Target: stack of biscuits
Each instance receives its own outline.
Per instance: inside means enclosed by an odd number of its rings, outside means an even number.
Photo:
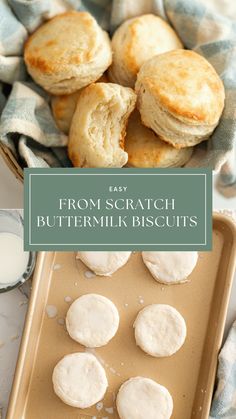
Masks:
[[[218,124],[224,107],[225,96],[223,83],[210,63],[200,55],[195,52],[185,49],[181,41],[171,26],[160,18],[151,14],[144,15],[127,20],[116,30],[111,40],[88,12],[69,11],[53,18],[37,29],[29,38],[25,45],[24,58],[29,73],[36,82],[52,95],[51,105],[53,114],[59,129],[69,136],[68,147],[68,154],[74,167],[176,167],[185,165],[191,157],[195,145],[208,139]]]

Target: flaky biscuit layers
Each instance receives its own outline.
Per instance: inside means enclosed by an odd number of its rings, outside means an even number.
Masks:
[[[24,57],[28,72],[36,82],[46,90],[54,94],[67,94],[72,93],[85,86],[99,79],[111,63],[112,57],[110,41],[108,35],[98,25],[95,19],[88,12],[81,12],[72,11],[58,15],[43,25],[30,36],[25,46]]]
[[[152,168],[179,167],[187,163],[191,156],[193,151],[192,147],[184,148],[178,150],[166,142],[160,139],[158,135],[152,130],[142,124],[139,112],[135,110],[130,117],[128,122],[126,139],[125,140],[125,150],[128,154],[128,167],[147,168]]]
[[[225,96],[223,83],[210,63],[204,58],[195,52],[187,50],[175,50],[154,57],[145,63],[138,74],[135,89],[138,95],[138,107],[141,114],[142,123],[151,128],[166,141],[170,143],[176,148],[189,147],[199,143],[204,140],[208,139],[218,123],[224,107],[224,102]]]
[[[112,39],[113,61],[111,66],[109,69],[109,77],[111,81],[121,84],[125,86],[133,87],[135,83],[137,74],[143,63],[145,62],[157,54],[160,54],[170,50],[182,48],[183,46],[177,35],[168,23],[159,17],[151,14],[148,14],[130,19],[124,22],[115,32]]]
[[[76,110],[73,117],[69,137],[68,152],[73,165],[79,167],[122,167],[127,163],[128,155],[124,150],[124,141],[126,133],[126,126],[128,118],[135,106],[136,100],[136,95],[132,89],[109,83],[94,83],[84,89],[78,100]]]

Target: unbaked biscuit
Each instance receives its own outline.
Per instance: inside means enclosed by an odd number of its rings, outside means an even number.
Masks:
[[[151,379],[144,377],[133,377],[123,383],[119,390],[116,401],[117,408],[120,419],[170,419],[173,409],[173,400],[168,390],[163,386]]]
[[[124,149],[124,143],[126,132],[126,128],[128,117],[135,107],[136,99],[136,95],[132,89],[110,83],[94,83],[83,90],[78,100],[76,110],[73,117],[69,137],[68,149],[69,157],[75,167],[123,167],[127,162],[128,156]]]
[[[131,251],[120,251],[122,252],[116,251],[117,252],[111,251],[79,251],[76,255],[76,259],[80,259],[83,263],[97,275],[104,276],[110,276],[119,269],[126,264],[131,254]]]
[[[51,99],[51,103],[52,111],[54,118],[59,129],[66,134],[68,134],[73,116],[75,111],[79,95],[83,89],[81,89],[76,92],[66,95],[53,95]],[[97,81],[102,82],[108,82],[107,76],[105,74]]]
[[[88,348],[97,348],[106,345],[115,335],[118,329],[119,323],[119,314],[117,309],[113,302],[104,296],[97,294],[85,294],[75,300],[70,307],[66,316],[66,328],[71,338]]]
[[[102,30],[98,25],[95,19],[87,12],[81,12],[71,11],[56,16],[43,25],[31,35],[25,45],[24,58],[29,73],[35,81],[45,89],[53,94],[67,94],[72,93],[89,84],[99,79],[111,63],[112,57],[110,41],[107,33]]]
[[[176,33],[168,23],[159,17],[152,14],[147,14],[141,16],[135,17],[124,22],[115,32],[112,39],[113,61],[108,73],[111,81],[121,84],[125,86],[133,87],[135,83],[137,74],[143,63],[157,54],[160,54],[170,50],[182,48],[183,46]]]
[[[171,251],[167,252],[163,251],[160,252],[156,251],[142,251],[142,257],[145,264],[156,281],[160,283],[169,284],[173,284],[182,283],[188,281],[188,278],[194,269],[197,263],[198,259],[198,251]]]
[[[90,407],[100,401],[104,396],[108,386],[105,370],[95,356],[89,353],[75,353],[64,356],[57,364],[54,369],[52,377],[54,391],[59,398],[65,403],[71,406],[83,409]]]
[[[136,109],[129,118],[127,129],[127,133],[125,141],[125,150],[128,154],[128,161],[127,165],[130,167],[143,168],[151,168],[180,167],[188,162],[192,154],[193,148],[189,147],[178,150],[171,145],[164,141],[152,130],[142,124],[139,112]]]
[[[175,50],[154,57],[145,63],[138,74],[135,90],[138,95],[138,107],[141,114],[142,122],[147,126],[152,129],[166,141],[170,143],[176,148],[189,147],[208,139],[218,123],[224,107],[224,102],[225,96],[223,83],[210,63],[203,57],[195,52],[187,50]]]
[[[145,352],[150,355],[156,357],[164,357],[171,356],[179,350],[184,343],[187,331],[185,321],[181,314],[172,306],[164,304],[153,304],[146,307],[139,312],[134,324],[136,344]]]

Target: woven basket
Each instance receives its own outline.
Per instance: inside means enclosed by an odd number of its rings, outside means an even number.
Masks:
[[[22,182],[23,182],[23,170],[22,168],[17,161],[15,157],[11,151],[8,147],[2,144],[0,144],[0,154],[3,158],[9,168],[16,178]]]

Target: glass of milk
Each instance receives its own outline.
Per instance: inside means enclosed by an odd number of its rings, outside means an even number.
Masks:
[[[8,291],[24,283],[30,276],[34,268],[35,262],[35,253],[33,252],[24,251],[23,246],[23,219],[17,210],[0,210],[0,293]]]

